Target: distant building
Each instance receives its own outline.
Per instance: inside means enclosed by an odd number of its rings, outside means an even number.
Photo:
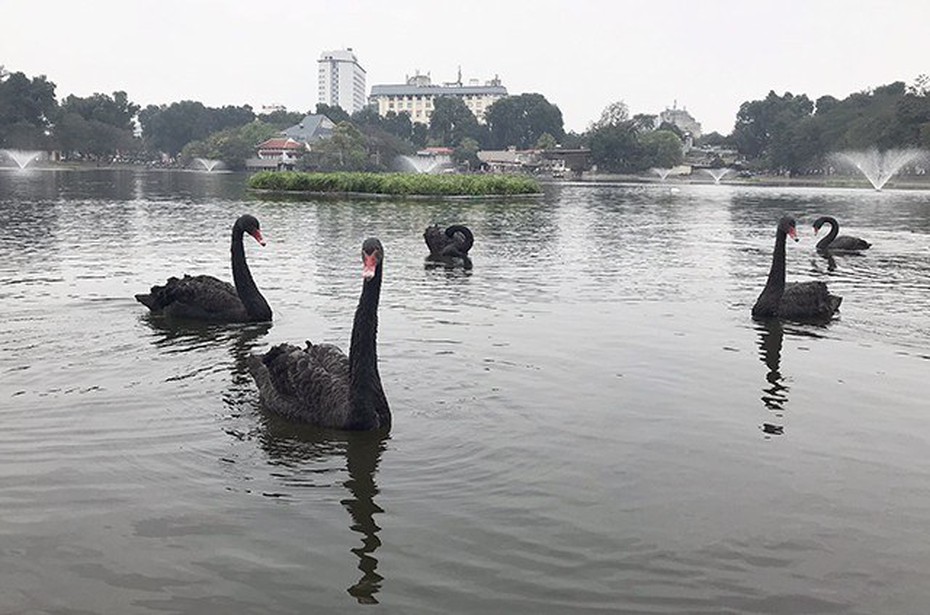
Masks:
[[[477,157],[487,171],[495,173],[534,173],[540,163],[540,152],[536,150],[517,150],[513,147],[506,150],[482,150],[477,153]]]
[[[519,150],[512,147],[505,150],[483,150],[478,152],[477,156],[484,170],[493,173],[518,173],[540,175],[546,175],[558,178],[570,176],[580,176],[582,172],[590,168],[590,149],[568,149],[556,148],[545,150]]]
[[[351,47],[343,50],[324,51],[318,61],[319,102],[331,106],[338,106],[350,114],[362,109],[366,104],[366,72],[360,65]]]
[[[307,145],[290,138],[275,137],[267,140],[257,146],[256,158],[246,162],[249,169],[274,169],[278,170],[293,169],[297,161],[307,150]]]
[[[316,114],[311,114],[305,116],[299,123],[282,131],[284,136],[305,144],[311,145],[323,139],[329,138],[332,134],[335,125],[327,116]]]
[[[481,124],[485,122],[484,114],[488,107],[496,101],[507,96],[507,90],[496,77],[482,85],[475,79],[470,80],[468,84],[463,84],[460,72],[456,82],[433,85],[429,76],[417,73],[412,77],[408,77],[405,84],[373,85],[369,101],[377,110],[378,114],[383,117],[392,111],[396,113],[407,112],[412,122],[424,124],[429,123],[435,99],[442,96],[453,96],[461,99]]]
[[[684,108],[678,110],[676,101],[671,109],[667,108],[659,114],[659,122],[671,124],[676,126],[684,133],[689,135],[694,139],[700,138],[702,134],[702,128],[700,123]]]
[[[306,116],[297,124],[282,131],[280,136],[269,139],[257,146],[256,151],[256,156],[247,160],[246,165],[249,170],[269,169],[274,170],[293,169],[298,159],[306,153],[312,150],[313,145],[332,136],[335,124],[324,115],[311,114]]]

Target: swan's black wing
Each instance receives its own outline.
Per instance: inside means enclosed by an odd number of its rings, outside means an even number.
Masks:
[[[838,236],[828,246],[828,250],[851,251],[859,251],[868,249],[871,245],[870,243],[860,238],[851,236]]]
[[[168,316],[204,320],[247,320],[245,309],[233,285],[211,276],[204,275],[192,276],[186,275],[182,278],[171,277],[164,286],[153,286],[147,295],[136,295],[136,299],[148,307],[154,313]]]
[[[472,263],[468,255],[468,251],[473,243],[473,237],[470,230],[460,225],[454,225],[442,230],[437,224],[426,228],[424,238],[431,252],[426,258],[427,262],[439,263],[448,267],[461,267],[468,269],[472,269]]]
[[[288,343],[275,346],[262,356],[249,356],[249,368],[260,390],[262,401],[268,409],[290,419],[303,421],[324,427],[343,428],[347,424],[349,405],[349,360],[336,346],[327,344],[315,345],[309,342],[304,350]]]
[[[446,236],[443,230],[437,224],[426,228],[424,232],[424,239],[430,251],[431,256],[436,257],[440,255],[445,247],[451,242],[450,238]]]
[[[800,320],[823,320],[831,318],[839,307],[842,301],[841,297],[830,294],[825,283],[818,281],[795,283],[787,285],[778,306],[778,315],[786,318]]]

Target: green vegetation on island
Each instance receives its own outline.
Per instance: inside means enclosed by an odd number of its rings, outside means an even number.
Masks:
[[[330,173],[280,172],[264,171],[251,176],[249,183],[251,189],[285,192],[336,193],[353,193],[387,195],[458,196],[496,196],[533,195],[541,192],[540,186],[534,179],[523,176],[501,175],[467,175],[455,174],[435,175],[429,174],[340,172]]]

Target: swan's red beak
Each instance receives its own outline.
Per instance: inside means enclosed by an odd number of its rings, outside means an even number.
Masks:
[[[261,246],[265,246],[266,243],[259,229],[254,229],[256,230],[249,232]]]
[[[792,226],[788,228],[788,233],[796,242],[800,240],[799,239],[797,235],[796,228]]]
[[[374,277],[378,263],[378,256],[376,252],[371,254],[363,254],[363,271],[362,276],[364,280],[368,280]]]

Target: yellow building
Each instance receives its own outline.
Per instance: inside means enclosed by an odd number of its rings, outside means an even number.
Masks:
[[[481,86],[477,80],[472,80],[466,85],[461,82],[461,75],[456,82],[439,85],[432,85],[429,75],[416,74],[412,77],[408,77],[405,84],[383,85],[373,85],[368,102],[377,109],[379,115],[383,117],[390,112],[400,113],[404,112],[408,113],[412,122],[428,124],[434,105],[435,98],[443,96],[453,96],[461,99],[481,124],[485,122],[484,114],[488,107],[496,101],[508,95],[507,90],[496,77]]]

